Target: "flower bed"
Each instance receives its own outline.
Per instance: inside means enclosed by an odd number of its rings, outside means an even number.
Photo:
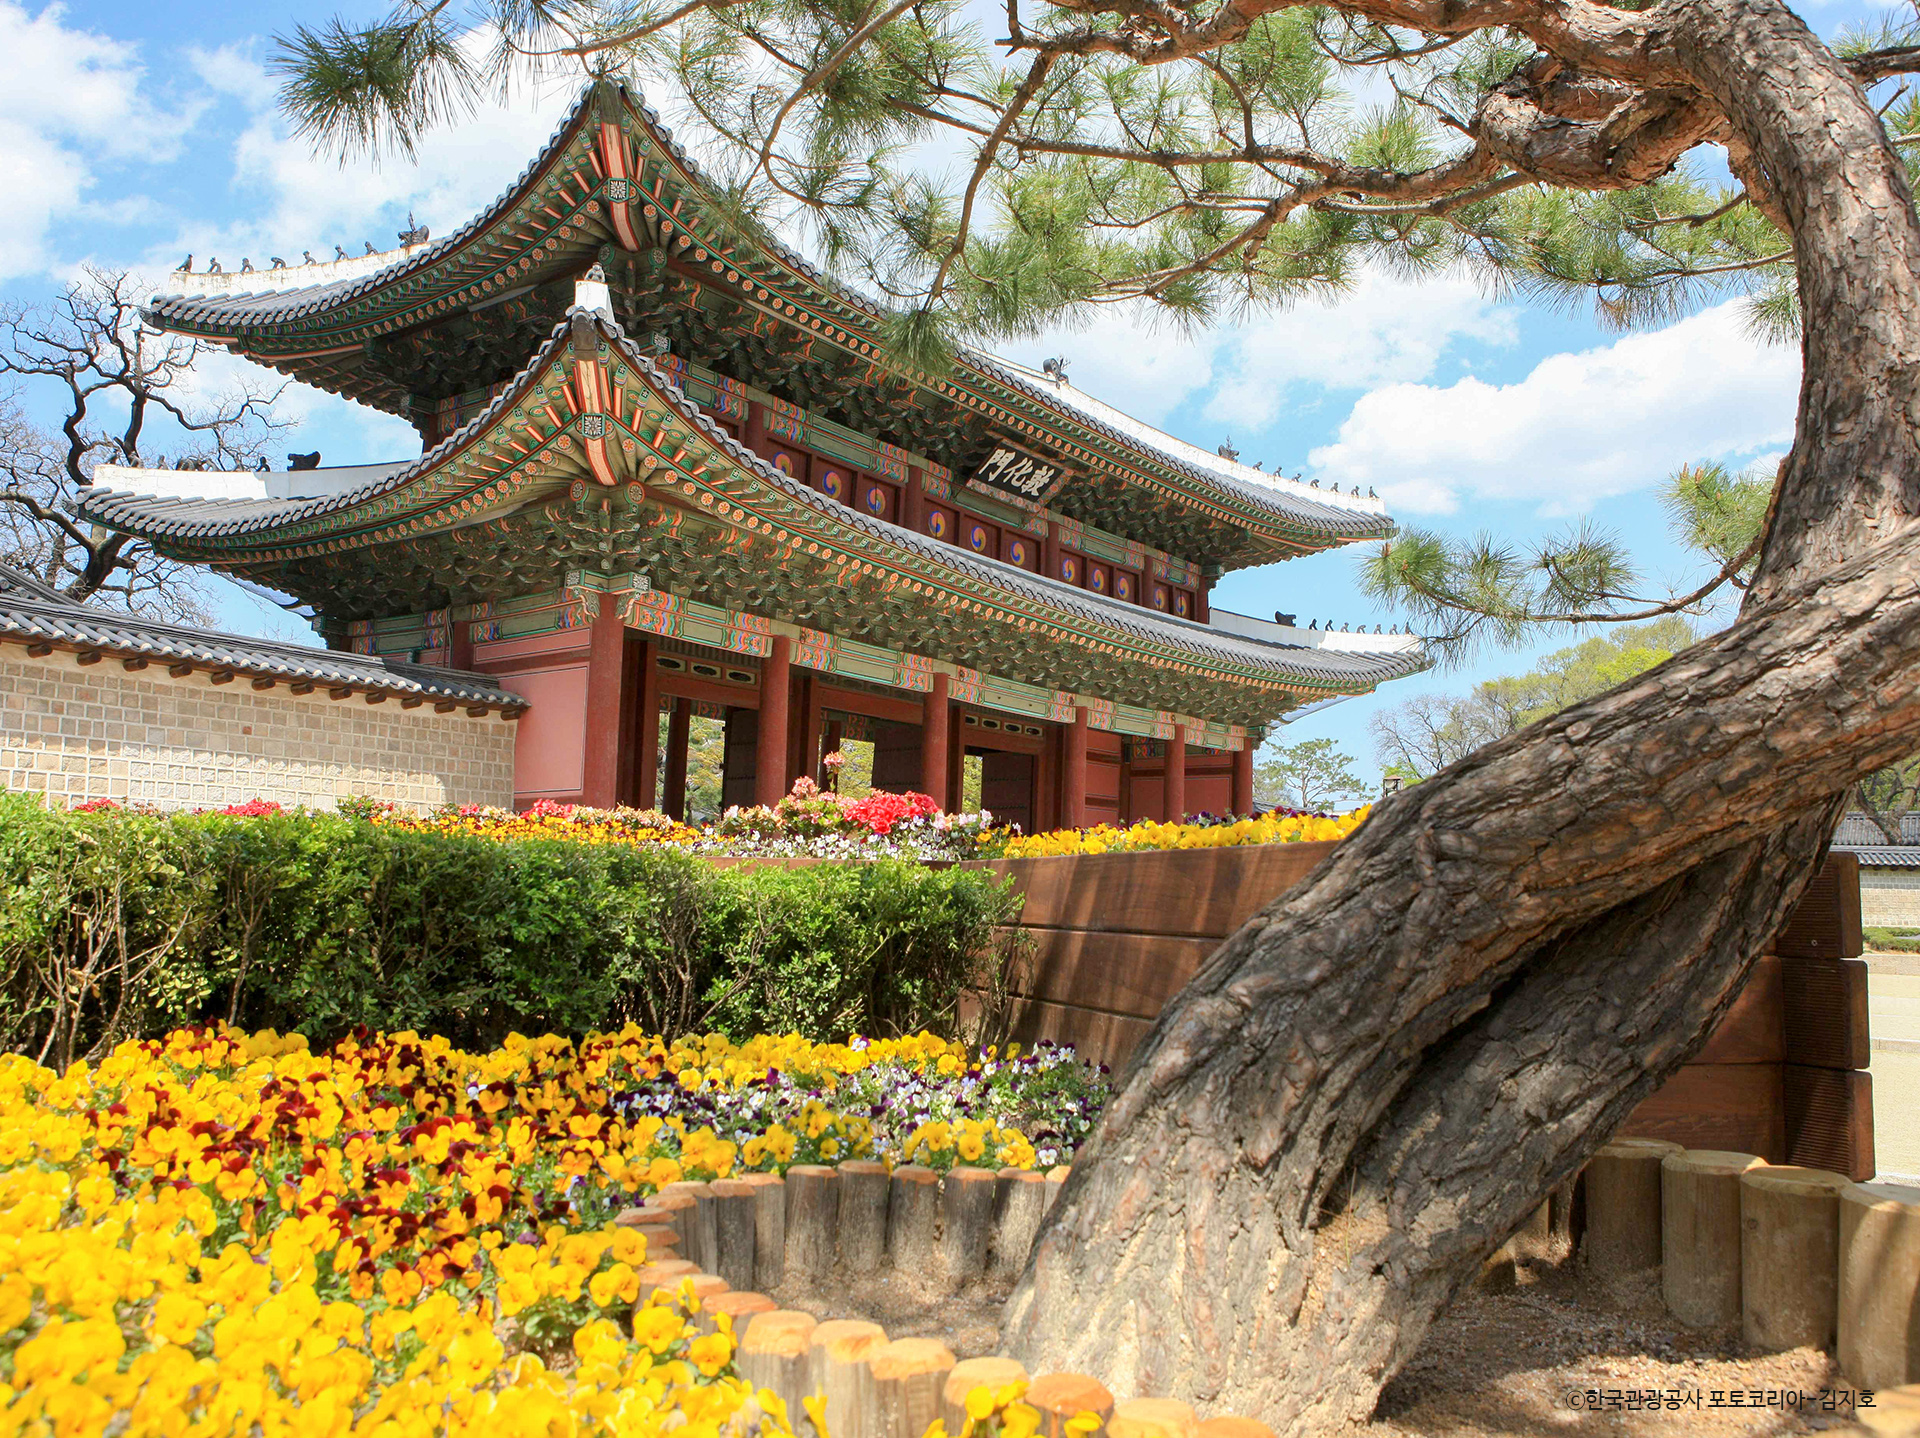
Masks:
[[[1143,820],[1125,828],[1104,824],[1090,828],[1005,837],[988,857],[1019,858],[1237,846],[1342,839],[1359,827],[1370,811],[1370,805],[1341,816],[1275,810],[1250,818],[1201,816],[1182,824]]]
[[[388,805],[357,803],[351,810],[383,826],[408,830],[471,835],[499,840],[558,839],[594,844],[668,845],[694,854],[847,860],[888,857],[939,862],[978,857],[991,831],[990,814],[947,815],[927,795],[876,791],[856,799],[824,792],[804,776],[776,806],[732,807],[715,823],[694,828],[653,810],[599,809],[540,801],[522,814],[481,806],[446,807],[422,818]]]
[[[646,1242],[611,1221],[620,1208],[662,1184],[855,1153],[939,1160],[978,1148],[983,1161],[1021,1166],[1064,1155],[1090,1122],[1101,1084],[1062,1055],[975,1057],[927,1034],[889,1042],[811,1045],[795,1039],[692,1038],[670,1046],[631,1030],[584,1040],[516,1039],[480,1055],[406,1033],[351,1039],[316,1055],[298,1038],[194,1030],[122,1046],[98,1065],[58,1074],[16,1056],[0,1062],[0,1411],[18,1426],[70,1433],[373,1431],[395,1433],[716,1431],[757,1397],[775,1431],[787,1431],[779,1401],[734,1377],[729,1324],[703,1336],[682,1305],[659,1301],[635,1311]]]
[[[802,857],[837,860],[886,857],[941,861],[983,858],[1015,858],[1342,839],[1365,821],[1367,807],[1339,817],[1280,809],[1249,818],[1201,815],[1181,823],[1142,821],[1126,827],[1108,825],[1024,835],[1015,827],[994,827],[990,813],[947,815],[925,794],[876,791],[855,800],[823,792],[804,776],[776,806],[732,807],[713,825],[690,827],[654,810],[605,810],[541,801],[522,814],[476,806],[448,807],[423,817],[402,813],[391,806],[361,805],[355,809],[381,825],[416,831],[468,834],[500,840],[542,838],[601,844],[665,845],[714,856]]]

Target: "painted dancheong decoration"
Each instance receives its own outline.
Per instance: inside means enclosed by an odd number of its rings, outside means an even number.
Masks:
[[[1427,665],[1418,639],[1269,624],[1212,608],[1208,591],[1220,574],[1392,534],[1383,505],[1264,473],[1155,431],[1048,373],[969,351],[941,376],[905,369],[880,346],[883,312],[740,220],[632,91],[605,81],[588,88],[542,152],[493,206],[451,234],[370,260],[319,263],[246,276],[173,273],[145,312],[151,324],[215,342],[286,375],[409,419],[425,453],[394,463],[262,475],[102,469],[81,503],[87,518],[304,601],[330,646],[480,671],[527,702],[516,763],[518,798],[673,805],[692,706],[727,716],[727,801],[766,802],[820,767],[824,712],[865,716],[875,726],[876,784],[922,790],[957,808],[963,755],[980,755],[989,808],[1032,826],[1249,808],[1252,747],[1290,710],[1362,693]],[[652,736],[663,708],[669,716],[665,772]]]

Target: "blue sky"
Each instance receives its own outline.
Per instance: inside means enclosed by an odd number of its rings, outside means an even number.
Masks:
[[[1769,462],[1790,442],[1798,354],[1747,338],[1736,301],[1655,331],[1618,335],[1591,320],[1491,297],[1466,278],[1405,282],[1368,274],[1341,300],[1292,308],[1192,340],[1154,331],[1112,312],[1084,330],[1007,348],[1019,360],[1066,354],[1076,385],[1207,448],[1230,438],[1246,461],[1381,492],[1401,520],[1458,533],[1489,531],[1522,546],[1583,517],[1626,536],[1653,584],[1681,584],[1701,570],[1670,543],[1655,491],[1680,461]],[[277,117],[265,61],[272,32],[323,13],[312,6],[102,3],[60,8],[0,2],[0,171],[11,214],[0,232],[0,300],[40,300],[87,262],[157,275],[192,254],[238,263],[391,245],[410,211],[438,235],[456,226],[507,185],[546,136],[570,92],[520,98],[426,142],[418,163],[338,165],[310,154]],[[1383,619],[1357,591],[1357,555],[1333,553],[1227,576],[1215,593],[1223,607],[1372,626]],[[399,458],[419,452],[412,428],[395,419],[298,387],[281,404],[297,426],[276,449],[322,451],[328,464]],[[1535,654],[1571,641],[1563,637],[1447,673],[1423,675],[1297,721],[1280,738],[1332,737],[1377,777],[1366,718],[1378,708],[1424,690],[1462,691],[1478,678],[1529,668]],[[220,622],[243,631],[309,638],[297,623],[231,585],[219,585]],[[1823,33],[1865,13],[1851,4],[1827,4],[1806,12]],[[199,380],[215,389],[249,377],[242,362],[222,361]]]

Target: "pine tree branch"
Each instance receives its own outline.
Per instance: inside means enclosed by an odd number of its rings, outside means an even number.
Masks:
[[[773,148],[788,116],[803,97],[831,78],[868,38],[912,8],[920,0],[895,0],[895,3],[854,30],[828,58],[808,73],[802,83],[793,89],[773,116],[759,150],[757,165],[763,170],[768,167]]]
[[[1920,72],[1920,45],[1903,45],[1883,48],[1849,57],[1844,62],[1857,79],[1865,85],[1899,74]]]
[[[981,147],[965,189],[955,234],[927,288],[926,306],[930,308],[941,296],[953,266],[963,254],[970,235],[972,217],[980,187],[1009,131],[1039,91],[1054,63],[1054,57],[1044,53],[1035,57],[1025,78],[1005,108],[999,122]]]

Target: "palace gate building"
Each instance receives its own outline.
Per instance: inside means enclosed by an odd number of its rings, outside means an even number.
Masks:
[[[390,463],[255,474],[102,469],[80,503],[87,518],[306,602],[331,649],[475,673],[517,698],[514,797],[684,808],[689,719],[725,720],[724,803],[773,802],[847,736],[872,739],[876,786],[920,790],[957,809],[964,755],[980,756],[985,807],[1028,828],[1251,808],[1252,749],[1281,716],[1425,667],[1417,639],[1274,624],[1214,609],[1209,587],[1224,572],[1391,534],[1382,503],[1261,472],[1155,432],[1052,376],[971,351],[941,376],[904,371],[882,351],[884,312],[738,219],[634,93],[606,81],[587,89],[547,146],[492,206],[449,237],[376,256],[244,274],[176,274],[148,320],[413,422],[424,453]]]

